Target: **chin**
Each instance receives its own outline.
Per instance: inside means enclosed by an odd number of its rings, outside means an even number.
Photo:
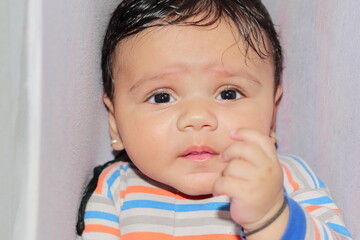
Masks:
[[[213,186],[214,185],[213,182],[215,181],[211,181],[204,183],[205,182],[200,182],[192,181],[186,185],[178,186],[175,188],[179,191],[187,195],[193,196],[197,196],[206,195],[212,194]]]

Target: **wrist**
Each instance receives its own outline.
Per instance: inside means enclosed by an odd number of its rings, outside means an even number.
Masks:
[[[280,232],[281,234],[285,231],[287,219],[289,214],[288,207],[287,199],[284,197],[280,207],[275,208],[277,212],[271,211],[268,215],[271,217],[264,217],[263,220],[255,225],[243,227],[240,233],[242,239],[247,239],[247,237],[252,236],[258,235],[262,232],[264,231],[268,233],[268,227],[272,233],[273,231],[274,233],[273,229],[276,229],[275,233],[279,233]],[[271,236],[274,237],[273,233]],[[278,235],[280,234],[275,234]]]

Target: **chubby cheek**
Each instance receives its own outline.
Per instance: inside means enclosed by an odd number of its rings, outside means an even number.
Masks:
[[[169,142],[173,134],[171,134],[171,128],[169,123],[160,119],[162,118],[138,117],[132,115],[133,117],[127,121],[118,124],[119,133],[122,138],[125,149],[133,162],[137,165],[147,165],[150,160],[152,166],[156,167],[158,161],[153,161],[153,159],[159,159],[159,155],[168,154],[167,150],[168,148]],[[137,166],[140,168],[142,166]]]
[[[219,115],[219,121],[222,126],[228,131],[241,128],[248,129],[253,129],[265,135],[267,135],[270,133],[272,120],[272,111],[255,111],[249,110],[247,111],[235,111],[229,112]]]
[[[269,135],[269,134],[271,130],[272,119],[272,115],[271,114],[267,114],[263,112],[262,112],[254,114],[250,127],[248,128],[255,129],[259,132],[265,135]]]

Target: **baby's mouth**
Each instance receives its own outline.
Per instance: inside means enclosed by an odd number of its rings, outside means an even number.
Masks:
[[[200,146],[193,146],[186,150],[180,157],[195,161],[204,161],[208,160],[213,157],[219,154],[213,150],[209,147],[202,145]]]

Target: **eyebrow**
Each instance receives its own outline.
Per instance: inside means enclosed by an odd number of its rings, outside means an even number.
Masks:
[[[261,82],[258,78],[251,74],[246,71],[239,69],[233,72],[229,71],[225,69],[217,69],[213,67],[210,67],[206,70],[210,69],[211,72],[214,72],[219,74],[220,76],[225,77],[240,77],[244,79],[248,80],[260,86],[262,86]],[[129,91],[133,91],[145,82],[145,81],[158,79],[162,79],[169,75],[179,74],[180,73],[185,71],[183,70],[177,70],[173,71],[169,71],[167,72],[150,75],[150,76],[146,75],[142,77],[138,80],[131,86]]]
[[[133,91],[141,85],[146,81],[150,80],[161,79],[168,75],[172,75],[181,72],[179,71],[171,71],[173,72],[168,72],[156,74],[148,76],[146,75],[142,77],[138,80],[131,86],[129,91]]]
[[[258,85],[262,86],[262,84],[260,80],[258,78],[244,70],[240,69],[237,70],[232,72],[224,69],[218,70],[220,69],[213,69],[213,71],[220,73],[220,75],[224,76],[225,77],[240,77],[244,79],[249,80],[254,83]]]

